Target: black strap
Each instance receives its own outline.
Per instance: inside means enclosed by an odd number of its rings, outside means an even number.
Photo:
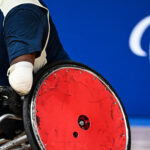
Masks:
[[[9,108],[12,112],[21,117],[22,115],[22,102],[19,95],[9,86],[0,86],[0,106],[3,107],[9,106]]]

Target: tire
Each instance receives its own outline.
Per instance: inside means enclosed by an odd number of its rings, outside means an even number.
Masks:
[[[125,150],[130,150],[131,142],[131,136],[129,122],[125,110],[121,101],[119,97],[115,91],[109,83],[98,73],[94,70],[87,66],[80,63],[75,62],[71,61],[62,61],[60,62],[55,63],[51,64],[48,64],[39,71],[36,75],[34,79],[34,82],[33,87],[29,95],[25,97],[25,99],[23,105],[23,118],[25,130],[26,133],[32,148],[33,149],[35,150],[46,149],[41,141],[41,140],[38,134],[36,134],[37,129],[35,129],[36,127],[32,125],[33,120],[30,118],[33,118],[31,109],[32,110],[31,106],[33,102],[37,97],[37,92],[40,88],[45,79],[51,74],[55,71],[60,69],[63,68],[77,68],[83,70],[88,71],[93,74],[106,86],[107,86],[108,90],[111,91],[116,98],[122,112],[126,126],[126,133],[127,137],[126,148]]]

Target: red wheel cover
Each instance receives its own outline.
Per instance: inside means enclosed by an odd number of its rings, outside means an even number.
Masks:
[[[123,110],[119,101],[117,97],[108,85],[104,81],[104,80],[92,72],[85,69],[78,68],[74,67],[64,67],[53,71],[42,80],[41,84],[37,90],[35,96],[32,100],[31,105],[31,115],[33,130],[36,138],[38,142],[41,149],[52,150],[116,150],[126,150],[128,141],[128,132],[126,120]]]

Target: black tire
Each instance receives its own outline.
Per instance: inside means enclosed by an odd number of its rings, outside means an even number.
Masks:
[[[130,150],[131,144],[131,135],[129,123],[127,116],[127,115],[124,108],[122,103],[119,97],[115,91],[109,83],[98,73],[94,70],[87,66],[83,64],[71,61],[62,61],[54,63],[45,65],[35,76],[34,81],[33,87],[29,95],[25,97],[25,99],[23,105],[23,119],[24,123],[25,131],[29,140],[29,144],[30,143],[33,150],[40,150],[40,149],[34,135],[31,123],[30,114],[30,106],[32,97],[34,97],[35,93],[39,88],[42,83],[42,82],[46,76],[50,74],[53,71],[59,68],[64,67],[77,67],[79,68],[88,70],[94,73],[100,78],[104,81],[104,83],[108,85],[109,87],[114,93],[120,103],[123,110],[124,115],[125,113],[126,124],[127,122],[128,135],[128,139],[127,150]]]

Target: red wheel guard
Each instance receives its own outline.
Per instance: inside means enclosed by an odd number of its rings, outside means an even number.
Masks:
[[[120,103],[118,99],[107,84],[99,77],[90,71],[71,67],[73,68],[61,68],[48,75],[43,81],[37,92],[36,96],[32,102],[31,106],[31,111],[33,130],[36,138],[40,144],[41,149],[52,150],[115,150],[127,150],[128,134],[127,127],[124,113]]]

